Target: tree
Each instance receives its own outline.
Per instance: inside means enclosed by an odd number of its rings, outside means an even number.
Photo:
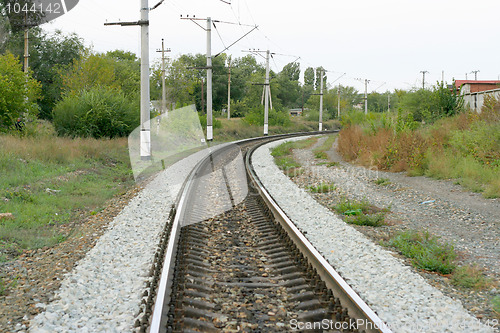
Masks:
[[[8,52],[0,57],[0,130],[4,131],[13,126],[16,118],[24,116],[35,115],[38,111],[36,101],[40,95],[40,85],[32,76],[31,72],[26,75],[23,71],[22,66],[17,58],[12,54]]]
[[[318,90],[320,89],[320,85],[321,81],[320,82],[321,71],[323,71],[323,86],[325,89],[327,80],[326,71],[323,67],[317,67],[316,70],[316,76],[315,85],[315,89]]]
[[[298,81],[300,76],[300,64],[296,62],[292,62],[284,66],[280,74],[286,77],[290,81]]]
[[[309,67],[305,70],[304,75],[304,86],[308,86],[313,87],[315,82],[315,72],[313,68],[311,67]]]

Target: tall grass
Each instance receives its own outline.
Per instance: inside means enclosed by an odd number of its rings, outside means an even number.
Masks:
[[[358,125],[350,125],[340,131],[338,145],[340,154],[347,160],[363,165],[396,172],[406,171],[411,175],[425,175],[437,178],[454,179],[460,184],[472,191],[481,192],[488,198],[500,197],[500,103],[492,107],[490,102],[490,107],[484,109],[480,114],[465,112],[452,117],[441,119],[434,124],[416,129],[410,129],[406,126],[394,127],[384,125],[377,128],[364,128]]]
[[[77,225],[81,215],[99,209],[107,199],[133,184],[133,180],[129,160],[126,139],[101,140],[91,139],[73,139],[50,136],[28,137],[21,137],[3,134],[0,138],[0,171],[2,175],[0,179],[0,211],[14,214],[14,219],[0,221],[0,239],[3,244],[15,245],[21,248],[35,248],[54,245],[70,235],[66,232],[61,232],[59,226],[70,224]]]

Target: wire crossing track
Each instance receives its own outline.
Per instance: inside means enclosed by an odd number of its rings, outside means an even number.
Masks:
[[[315,251],[302,234],[289,225],[284,215],[261,186],[250,166],[251,152],[259,145],[285,136],[278,136],[243,141],[223,146],[212,153],[195,167],[185,183],[177,204],[166,227],[151,273],[154,277],[144,295],[144,316],[135,325],[145,332],[281,332],[309,330],[331,332],[391,332],[386,329],[378,329],[382,322],[334,271],[328,263]]]

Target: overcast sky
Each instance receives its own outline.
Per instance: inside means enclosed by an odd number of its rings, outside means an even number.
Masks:
[[[446,82],[455,79],[475,78],[471,71],[479,70],[478,80],[498,80],[500,75],[500,0],[351,0],[337,1],[315,0],[165,0],[162,5],[150,13],[150,61],[157,61],[161,55],[155,51],[161,47],[161,38],[165,39],[166,47],[171,48],[170,56],[175,57],[185,53],[206,53],[206,32],[192,22],[180,19],[180,15],[194,15],[198,18],[211,17],[215,20],[260,26],[227,52],[237,57],[245,55],[242,51],[251,48],[276,52],[270,67],[277,72],[286,64],[300,57],[302,74],[307,67],[322,66],[328,70],[328,82],[332,85],[340,84],[354,86],[359,90],[364,90],[363,84],[355,79],[370,79],[369,90],[377,89],[378,93],[396,88],[407,89],[422,85],[422,71],[426,71],[426,85],[432,85],[441,79],[443,70]],[[104,22],[137,21],[140,15],[140,0],[81,0],[74,10],[43,26],[48,32],[59,28],[65,32],[75,32],[98,52],[120,49],[140,54],[140,27],[105,27]],[[212,34],[212,53],[217,53],[249,31],[251,27],[220,23]],[[150,8],[161,0],[149,0]],[[204,21],[197,21],[205,27]]]

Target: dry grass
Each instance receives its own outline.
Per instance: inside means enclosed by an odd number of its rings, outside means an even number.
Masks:
[[[480,114],[465,112],[453,117],[442,119],[431,125],[415,130],[407,130],[397,133],[393,130],[385,128],[365,130],[356,124],[343,128],[339,135],[338,148],[340,154],[347,160],[369,167],[376,167],[383,170],[398,172],[405,171],[412,175],[426,175],[438,178],[454,178],[459,183],[470,190],[477,192],[482,192],[486,198],[500,197],[500,103],[489,101]]]

